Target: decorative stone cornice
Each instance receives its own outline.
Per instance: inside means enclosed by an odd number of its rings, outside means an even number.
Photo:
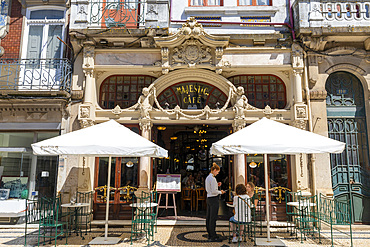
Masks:
[[[313,100],[325,100],[327,96],[327,94],[326,90],[318,91],[320,90],[313,90],[315,91],[310,91],[310,99]]]

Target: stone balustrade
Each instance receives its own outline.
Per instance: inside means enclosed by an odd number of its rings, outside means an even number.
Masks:
[[[310,1],[302,0],[298,0],[293,3],[293,7],[295,22],[295,27],[299,28],[322,27],[349,27],[353,26],[360,27],[368,27],[370,19],[370,1],[355,1],[349,0],[345,1],[335,0],[337,1],[317,0]]]

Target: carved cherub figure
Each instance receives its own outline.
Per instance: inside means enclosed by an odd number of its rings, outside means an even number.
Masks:
[[[142,91],[142,95],[139,97],[137,105],[139,107],[141,114],[141,118],[148,119],[150,119],[150,114],[148,113],[152,110],[152,106],[154,101],[154,94],[155,90],[149,90],[149,88],[145,87],[144,87]]]
[[[234,109],[236,117],[234,118],[238,119],[242,119],[245,118],[244,114],[245,112],[248,108],[248,100],[246,96],[244,94],[244,88],[240,86],[237,89],[232,92],[233,93],[232,98],[233,109]]]

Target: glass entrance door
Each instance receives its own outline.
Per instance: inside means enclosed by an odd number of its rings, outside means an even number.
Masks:
[[[285,191],[291,191],[290,167],[290,163],[287,155],[274,155],[268,155],[269,192],[270,208],[270,220],[277,221],[286,221],[285,198]],[[255,189],[260,197],[260,202],[261,206],[265,206],[265,183],[264,168],[263,155],[258,154],[254,155],[246,155],[247,175],[247,181],[253,183],[256,187]]]
[[[110,202],[109,215],[109,219],[114,219],[118,220],[131,219],[131,208],[129,205],[132,201],[134,192],[138,186],[137,176],[139,159],[136,158],[113,157],[111,167],[110,195],[109,204]],[[105,219],[105,214],[107,194],[107,184],[108,166],[109,158],[96,158],[95,180],[94,213],[94,219],[101,220]]]

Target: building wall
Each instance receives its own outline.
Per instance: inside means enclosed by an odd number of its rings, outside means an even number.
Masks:
[[[20,47],[21,43],[23,19],[23,15],[21,14],[22,8],[21,4],[16,0],[12,0],[11,3],[11,8],[9,14],[9,27],[7,33],[5,37],[1,39],[1,45],[4,49],[4,53],[1,57],[1,58],[6,59],[10,58],[14,59],[18,59],[20,55]]]

